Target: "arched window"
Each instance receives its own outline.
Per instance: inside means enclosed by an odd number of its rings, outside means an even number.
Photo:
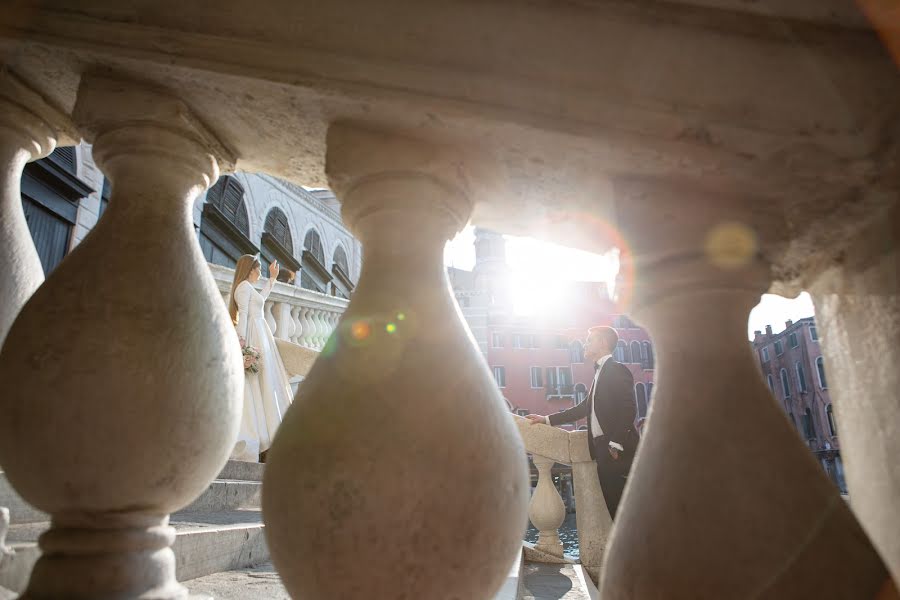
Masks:
[[[645,385],[640,382],[635,385],[635,394],[638,416],[639,417],[644,417],[647,413],[647,398]]]
[[[625,363],[631,363],[631,353],[630,346],[624,341],[620,340],[617,344],[616,350],[615,357],[618,362]]]
[[[820,355],[816,360],[816,364],[819,383],[821,389],[827,389],[827,382],[825,374],[824,365],[824,358]]]
[[[833,411],[831,403],[826,408],[826,414],[831,437],[837,436],[837,430],[836,423],[834,419]]]
[[[276,259],[282,267],[278,277],[279,281],[293,282],[295,274],[300,268],[300,262],[293,256],[293,242],[287,216],[281,209],[275,207],[270,209],[264,221],[264,228],[261,238],[261,260],[264,266]],[[263,268],[263,274],[267,276],[267,269]]]
[[[800,392],[807,392],[808,390],[806,381],[805,376],[805,372],[801,363],[797,362],[795,365],[798,381]]]
[[[769,373],[767,376],[767,382],[770,389],[773,395],[775,394],[775,385],[773,376]]]
[[[816,432],[811,409],[807,408],[804,413],[803,418],[804,434],[808,440],[812,440],[816,438]]]
[[[316,229],[310,229],[304,237],[302,260],[301,287],[327,294],[332,277],[325,264],[325,256],[321,239]]]
[[[587,389],[585,385],[580,383],[575,386],[575,390],[576,404],[579,404],[585,400],[587,395]]]
[[[570,351],[570,361],[574,364],[580,363],[584,363],[584,359],[583,346],[581,342],[576,340],[571,343],[569,347]]]
[[[354,287],[350,277],[350,271],[347,256],[343,246],[338,245],[334,252],[332,260],[332,268],[331,272],[334,278],[332,284],[332,294],[339,297],[348,298]],[[468,301],[468,297],[464,300]]]
[[[791,392],[787,370],[782,368],[780,372],[781,383],[782,385],[783,395],[786,399],[791,396]]]
[[[199,240],[202,251],[207,262],[234,268],[238,258],[244,254],[255,254],[259,251],[249,238],[249,219],[245,203],[243,186],[234,176],[223,176],[209,189],[202,210]]]
[[[631,350],[631,362],[637,363],[641,363],[641,344],[637,341],[632,341],[630,346]]]
[[[654,369],[654,360],[652,347],[650,341],[643,341],[641,344],[641,356],[642,368],[647,369]]]

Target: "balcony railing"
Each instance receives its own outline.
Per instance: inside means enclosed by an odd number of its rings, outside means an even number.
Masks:
[[[275,337],[314,350],[321,350],[336,327],[339,319],[350,302],[346,299],[328,295],[277,281],[265,304],[265,317]],[[209,265],[223,298],[227,304],[233,278],[233,270],[219,265]]]
[[[596,582],[599,575],[601,561],[612,526],[612,520],[607,509],[597,475],[596,464],[590,456],[586,431],[569,431],[541,424],[532,424],[527,419],[513,415],[527,451],[531,455],[538,474],[537,485],[532,495],[529,510],[529,519],[539,533],[539,538],[533,549],[526,551],[526,559],[539,562],[569,562],[564,555],[558,531],[566,516],[566,507],[552,479],[551,470],[555,463],[571,465],[576,507],[576,520],[581,564]]]

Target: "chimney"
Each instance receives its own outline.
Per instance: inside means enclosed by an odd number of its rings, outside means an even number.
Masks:
[[[786,329],[791,327],[793,325],[793,321],[789,319],[785,323]]]
[[[766,335],[769,336],[773,335],[772,326],[770,325],[766,325],[765,329],[766,331]]]

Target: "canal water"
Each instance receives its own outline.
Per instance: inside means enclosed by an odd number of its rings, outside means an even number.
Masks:
[[[559,529],[560,540],[563,545],[564,553],[568,556],[574,559],[579,559],[579,552],[576,522],[576,517],[575,513],[568,513],[562,525]],[[525,541],[532,543],[537,543],[538,532],[530,522],[525,534]]]

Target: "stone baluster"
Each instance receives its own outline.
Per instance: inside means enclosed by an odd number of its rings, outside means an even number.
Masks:
[[[576,521],[579,543],[579,560],[595,582],[599,581],[599,576],[604,554],[612,528],[612,521],[598,480],[596,463],[590,456],[586,431],[575,431],[570,434],[571,464],[576,506]]]
[[[323,312],[320,308],[313,311],[314,331],[314,348],[319,351],[324,345],[326,326],[323,319]]]
[[[900,209],[895,196],[881,209],[867,212],[868,223],[837,222],[830,224],[829,231],[853,231],[839,238],[851,244],[847,248],[833,247],[833,262],[818,272],[810,275],[808,288],[814,300],[819,334],[826,365],[825,381],[832,400],[839,434],[841,457],[835,461],[836,477],[846,480],[852,508],[888,565],[896,581],[900,581],[900,514],[900,472],[896,468],[900,447],[897,425],[900,421],[900,371],[897,367],[900,357]],[[818,374],[812,373],[810,386],[820,386]]]
[[[326,343],[333,333],[336,327],[338,320],[338,315],[335,313],[327,310],[324,314],[326,326],[325,343]]]
[[[106,215],[27,302],[9,332],[0,360],[0,459],[11,484],[32,505],[53,515],[51,528],[40,537],[41,553],[23,598],[125,598],[182,599],[187,593],[175,579],[174,530],[168,524],[168,515],[196,498],[223,467],[238,432],[244,378],[236,336],[214,281],[200,251],[191,222],[192,200],[216,179],[225,152],[182,102],[160,91],[131,82],[88,75],[82,77],[74,112],[75,121],[93,144],[94,159],[112,183],[112,194]],[[98,264],[117,277],[97,277]]]
[[[300,339],[303,334],[303,328],[301,320],[301,308],[298,304],[291,307],[290,315],[293,322],[293,332],[290,341],[295,344],[302,345]]]
[[[475,193],[468,178],[471,169],[462,157],[438,146],[347,125],[331,125],[328,136],[327,172],[331,186],[342,200],[343,219],[361,241],[367,255],[361,278],[342,320],[334,352],[322,355],[315,363],[288,412],[269,454],[264,484],[263,509],[272,558],[292,597],[326,598],[491,598],[503,582],[514,557],[519,553],[527,517],[527,470],[523,445],[481,355],[466,332],[450,293],[442,258],[445,242],[467,223]],[[371,410],[373,398],[378,398],[378,410]],[[322,573],[338,573],[341,577],[321,577]]]
[[[292,306],[286,302],[279,302],[276,306],[277,317],[279,336],[282,339],[290,341],[294,337],[295,325],[291,313]]]
[[[319,349],[319,324],[317,316],[318,310],[313,308],[311,308],[308,313],[308,319],[310,323],[310,331],[308,339],[310,349]]]
[[[299,339],[299,344],[307,348],[312,348],[313,322],[312,324],[311,315],[312,309],[304,306],[300,308],[301,331],[301,335]]]
[[[278,330],[277,332],[278,322],[273,314],[274,302],[270,300],[266,300],[264,303],[264,317],[270,329],[275,336],[278,337]]]
[[[790,598],[873,598],[887,581],[887,570],[846,504],[791,426],[765,385],[747,338],[747,316],[769,285],[769,268],[760,258],[754,232],[732,221],[744,199],[705,196],[702,190],[680,188],[676,183],[617,182],[617,214],[635,257],[634,303],[629,312],[652,333],[658,358],[652,425],[646,429],[615,523],[601,578],[600,595],[606,600],[645,598],[716,598],[755,597]],[[685,343],[713,324],[717,332],[701,344]],[[678,211],[651,209],[655,206],[679,207]],[[659,221],[637,217],[656,214]]]
[[[539,533],[538,541],[535,546],[536,549],[556,557],[563,557],[563,547],[560,541],[558,530],[565,519],[565,506],[560,495],[553,482],[551,470],[555,461],[549,458],[533,454],[532,459],[538,471],[538,482],[531,499],[529,510],[529,519]]]
[[[0,288],[0,346],[23,305],[44,280],[44,272],[23,213],[20,183],[26,163],[49,155],[56,146],[65,118],[28,87],[7,71],[0,74],[0,163],[4,166],[0,191],[0,269],[4,274],[4,281]]]

